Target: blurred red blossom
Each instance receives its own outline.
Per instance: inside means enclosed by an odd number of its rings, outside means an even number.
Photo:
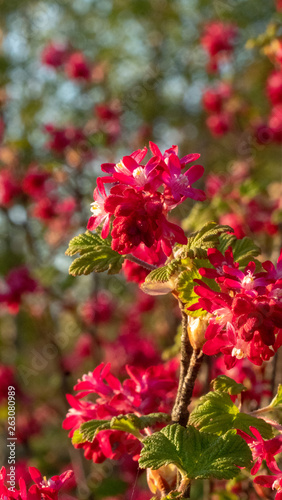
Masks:
[[[0,206],[9,207],[13,200],[17,196],[21,193],[21,190],[19,182],[14,175],[11,170],[7,168],[3,168],[0,172]]]
[[[0,290],[0,303],[7,307],[11,314],[16,314],[19,310],[20,305],[21,301],[23,295],[27,293],[32,293],[38,290],[38,284],[30,275],[29,271],[26,267],[22,266],[13,269],[8,273],[1,285],[2,290]]]
[[[41,169],[36,165],[30,165],[24,177],[22,187],[24,192],[34,199],[38,199],[45,195],[47,191],[49,191],[53,187],[50,181],[51,178],[50,173]]]
[[[65,66],[65,70],[66,74],[70,79],[77,80],[86,81],[90,81],[91,77],[91,68],[90,64],[82,52],[73,52],[69,57],[66,62]]]
[[[41,54],[41,62],[46,65],[52,67],[57,68],[63,65],[65,62],[68,55],[69,49],[66,45],[61,43],[55,42],[49,42],[44,48]]]
[[[238,33],[238,29],[237,26],[231,23],[226,23],[219,21],[214,20],[207,23],[204,27],[203,33],[200,40],[202,45],[206,50],[210,57],[209,69],[213,71],[217,71],[219,62],[222,58],[222,56],[229,56],[232,52],[234,48],[235,40]]]

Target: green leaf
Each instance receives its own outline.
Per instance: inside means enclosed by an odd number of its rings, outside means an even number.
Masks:
[[[235,395],[239,394],[243,391],[247,390],[245,386],[242,384],[238,383],[229,377],[225,375],[220,375],[215,379],[211,381],[211,385],[214,391],[215,390],[216,390],[220,392],[226,392],[230,395]]]
[[[181,250],[181,258],[197,258],[201,259],[207,257],[207,249],[212,248],[218,246],[219,242],[219,236],[223,233],[229,232],[233,232],[233,230],[230,226],[224,225],[219,225],[215,222],[212,221],[205,224],[201,229],[201,230],[191,234],[188,240],[187,245],[184,245]]]
[[[168,281],[173,274],[177,272],[180,262],[179,260],[173,260],[173,261],[166,265],[162,267],[158,268],[154,270],[149,273],[145,280],[145,283],[163,283]]]
[[[220,236],[220,244],[218,248],[223,254],[231,244],[233,251],[234,261],[238,262],[240,268],[243,268],[252,260],[259,264],[259,262],[254,257],[258,256],[261,252],[260,248],[254,243],[252,239],[246,237],[239,239],[232,235],[224,234]]]
[[[72,444],[80,444],[85,442],[86,440],[83,435],[78,428],[74,432],[72,439]]]
[[[239,429],[250,435],[251,435],[250,426],[255,427],[261,434],[264,439],[270,439],[273,435],[272,426],[262,419],[240,412],[237,406],[232,402],[228,393],[224,392],[214,391],[215,392],[210,392],[201,398],[197,407],[191,412],[189,420],[189,424],[194,425],[202,431],[205,432],[218,434],[219,436],[231,429]]]
[[[178,296],[181,302],[185,304],[188,307],[198,302],[199,297],[194,290],[196,283],[192,280],[197,279],[201,279],[201,275],[199,274],[198,270],[194,268],[195,269],[184,271],[179,276],[177,287]],[[188,314],[194,317],[202,316],[208,314],[202,309],[195,311],[188,311]]]
[[[279,384],[277,393],[276,395],[271,402],[269,406],[272,408],[276,408],[281,406],[282,404],[282,385],[280,384]]]
[[[109,240],[103,239],[97,234],[88,232],[78,235],[72,239],[66,252],[66,255],[72,256],[79,253],[80,257],[76,258],[71,265],[69,269],[69,273],[74,276],[91,274],[92,271],[99,272],[108,271],[108,274],[115,274],[119,272],[122,266],[124,259],[124,257],[112,249]]]
[[[86,231],[86,232],[77,236],[72,239],[69,243],[68,249],[66,250],[65,255],[72,256],[78,253],[81,255],[90,251],[98,246],[102,243],[104,244],[106,240],[103,240],[98,234],[90,232],[91,231]]]
[[[155,425],[157,422],[161,423],[169,421],[171,417],[167,413],[154,413],[139,417],[133,413],[131,413],[114,417],[110,420],[91,420],[82,424],[74,439],[81,440],[76,442],[83,442],[88,441],[92,443],[99,431],[111,429],[114,430],[119,430],[130,433],[140,439],[141,437],[139,430]]]
[[[172,424],[148,437],[143,441],[144,447],[141,452],[139,462],[140,468],[148,468],[157,469],[164,465],[173,464],[178,468],[182,475],[190,479],[205,478],[229,479],[238,474],[238,470],[237,466],[245,467],[250,465],[252,455],[248,446],[244,440],[233,430],[229,431],[223,436],[218,436],[201,432],[191,425],[185,428],[177,424]]]
[[[106,430],[110,429],[110,420],[91,420],[89,421],[84,423],[80,426],[79,431],[82,435],[85,441],[92,442],[94,441],[94,439],[98,433],[102,430]]]

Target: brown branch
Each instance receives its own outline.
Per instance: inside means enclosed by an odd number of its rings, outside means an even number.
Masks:
[[[183,383],[188,370],[191,357],[193,350],[189,340],[187,329],[188,325],[188,317],[185,312],[183,303],[179,302],[180,307],[182,315],[182,324],[181,347],[181,354],[180,367],[179,382],[177,394],[174,406],[172,412],[172,418],[173,422],[178,422],[178,409],[181,397]]]
[[[176,405],[174,406],[172,418],[174,422],[186,427],[189,418],[189,414],[188,407],[191,401],[192,394],[197,376],[204,356],[201,349],[193,349],[192,355],[190,361],[189,368],[184,379],[181,387],[181,391]]]

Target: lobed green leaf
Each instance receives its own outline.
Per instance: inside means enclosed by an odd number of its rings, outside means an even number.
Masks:
[[[216,391],[222,392],[226,392],[230,395],[235,395],[239,394],[243,391],[247,390],[245,386],[243,384],[239,383],[238,383],[229,377],[225,375],[221,375],[211,381],[211,387]]]
[[[222,436],[213,435],[201,432],[191,425],[185,428],[177,424],[172,424],[148,437],[143,441],[144,447],[141,452],[139,462],[140,468],[148,468],[157,469],[163,465],[174,464],[179,470],[184,477],[191,479],[206,478],[229,479],[238,474],[238,470],[237,466],[246,467],[250,465],[252,456],[250,449],[244,440],[237,434],[235,430],[230,430]]]
[[[72,256],[79,253],[80,257],[76,258],[71,265],[69,269],[69,273],[74,276],[83,275],[81,274],[87,275],[94,271],[97,272],[101,272],[108,271],[108,274],[117,274],[121,269],[124,257],[112,249],[109,240],[101,238],[98,234],[87,231],[86,233],[78,235],[72,239],[66,252],[66,255]]]
[[[237,406],[231,401],[229,394],[225,392],[213,391],[200,398],[198,406],[190,413],[189,424],[192,424],[203,432],[212,433],[219,435],[222,435],[231,429],[239,429],[250,435],[251,435],[250,426],[255,427],[261,434],[264,439],[269,439],[273,437],[273,433],[271,425],[266,422],[262,419],[240,412]]]
[[[243,268],[252,260],[259,264],[259,262],[254,257],[258,256],[261,252],[260,248],[254,243],[252,239],[245,237],[241,239],[237,239],[234,235],[222,234],[220,237],[220,243],[218,248],[223,254],[229,246],[232,246],[233,251],[234,261],[238,262],[240,268]]]
[[[110,420],[91,420],[82,424],[77,432],[75,430],[73,444],[77,444],[85,441],[93,442],[98,432],[109,429],[122,431],[130,433],[139,439],[142,437],[139,431],[147,427],[155,425],[157,423],[162,423],[170,421],[170,415],[165,413],[158,412],[139,417],[133,413],[131,413],[114,417]]]
[[[233,232],[233,230],[230,226],[217,224],[216,222],[210,221],[203,225],[200,231],[195,232],[191,234],[188,240],[187,244],[182,247],[181,258],[197,258],[202,259],[207,257],[207,250],[210,248],[217,247],[220,241],[219,238],[222,233]]]

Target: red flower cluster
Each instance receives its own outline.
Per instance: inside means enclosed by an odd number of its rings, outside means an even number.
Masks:
[[[271,488],[272,490],[276,490],[277,492],[275,496],[275,500],[282,500],[282,472],[276,465],[276,469],[272,468],[271,471],[276,473],[274,474],[276,475],[260,475],[256,477],[255,476],[254,483],[255,483],[267,488]]]
[[[255,477],[254,483],[277,491],[275,498],[277,500],[282,500],[282,472],[278,467],[276,462],[274,456],[282,452],[282,438],[280,434],[269,440],[264,440],[257,429],[253,427],[249,427],[253,435],[252,437],[239,430],[237,432],[242,437],[243,437],[249,446],[252,452],[252,456],[254,464],[251,470],[251,474],[254,475],[258,472],[262,464],[263,460],[265,460],[267,466],[274,475],[260,475]]]
[[[282,251],[276,269],[270,261],[266,261],[262,265],[265,271],[260,273],[255,273],[255,264],[251,261],[244,271],[239,270],[239,264],[234,262],[231,247],[223,255],[216,249],[209,249],[208,258],[214,269],[202,267],[199,271],[204,278],[215,279],[222,291],[216,292],[207,285],[199,280],[194,280],[199,284],[195,287],[195,291],[200,298],[197,304],[191,306],[188,310],[197,310],[202,308],[211,314],[208,327],[205,336],[207,340],[202,350],[209,355],[213,355],[220,352],[224,354],[224,360],[227,368],[232,368],[238,359],[246,357],[254,364],[261,365],[264,360],[269,360],[275,353],[282,343],[282,303],[281,299],[282,293]]]
[[[199,200],[205,200],[204,192],[191,186],[203,175],[204,168],[200,165],[195,165],[189,168],[185,173],[180,172],[186,165],[198,159],[200,155],[196,154],[191,154],[179,159],[177,146],[173,146],[162,155],[158,147],[150,142],[150,148],[153,156],[144,166],[142,162],[147,153],[147,148],[133,152],[130,156],[126,156],[117,164],[112,163],[102,164],[101,169],[111,176],[98,178],[91,210],[93,214],[88,223],[88,229],[93,230],[103,223],[101,235],[104,239],[108,236],[110,228],[110,221],[113,217],[112,234],[112,248],[122,254],[133,253],[143,243],[146,247],[150,248],[159,243],[166,255],[170,255],[173,246],[176,242],[185,244],[187,239],[182,229],[167,220],[167,213],[188,198]],[[112,183],[109,195],[106,194],[104,183]],[[163,192],[158,191],[159,187],[163,187]]]
[[[19,490],[9,488],[5,485],[6,471],[5,467],[2,467],[0,474],[0,497],[6,500],[58,500],[58,492],[69,480],[73,478],[74,473],[70,470],[64,472],[59,476],[57,475],[48,480],[42,476],[38,469],[34,467],[29,467],[29,472],[31,477],[35,484],[30,487],[28,491],[23,477],[19,479]]]
[[[75,430],[83,423],[93,419],[110,419],[121,414],[134,413],[139,416],[158,411],[167,412],[171,410],[177,385],[176,370],[175,364],[153,366],[145,370],[127,366],[126,370],[129,377],[122,384],[110,371],[110,364],[101,363],[97,368],[82,377],[74,388],[78,392],[76,396],[67,395],[67,399],[72,407],[69,411],[63,424],[63,428],[70,429],[69,437],[73,436]],[[140,449],[140,442],[130,434],[114,430],[106,430],[98,433],[93,442],[86,442],[74,446],[78,448],[83,448],[85,457],[97,463],[102,462],[107,458],[117,459],[126,454],[138,456]],[[95,403],[82,399],[89,394],[98,396]]]
[[[229,58],[234,48],[235,41],[238,31],[237,27],[233,24],[229,23],[224,23],[220,21],[211,21],[204,26],[204,30],[203,34],[201,38],[201,43],[208,53],[210,58],[208,69],[212,72],[218,71],[218,64],[226,58]]]
[[[91,66],[85,57],[83,53],[77,51],[73,52],[70,46],[54,42],[50,42],[43,50],[41,56],[41,62],[46,65],[52,67],[56,69],[63,67],[66,74],[69,78],[74,80],[89,81],[91,78]]]

